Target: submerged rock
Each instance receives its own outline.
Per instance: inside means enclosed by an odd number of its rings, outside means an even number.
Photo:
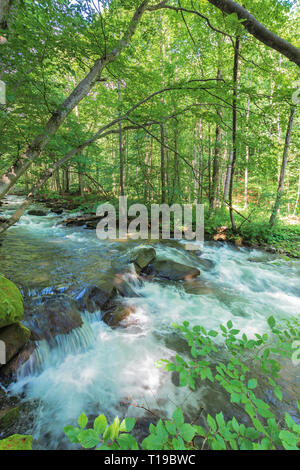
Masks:
[[[12,325],[10,325],[0,329],[0,340],[4,342],[5,345],[6,359],[7,364],[23,347],[29,341],[31,334],[30,330],[20,323],[16,323]]]
[[[103,317],[103,321],[108,325],[113,328],[119,326],[121,322],[127,318],[130,314],[135,313],[135,311],[134,307],[125,305],[118,305],[117,307],[110,311],[106,312],[104,316]]]
[[[148,275],[154,276],[160,278],[175,281],[192,279],[200,275],[200,271],[196,268],[179,263],[169,260],[156,260],[151,264],[147,266],[147,267],[143,272]]]
[[[21,294],[19,290],[15,284],[9,280],[4,277],[0,275],[0,328],[7,326],[20,321],[23,316],[23,299]]]
[[[199,279],[192,279],[194,280],[183,282],[183,287],[186,293],[194,295],[214,295],[215,291],[212,287],[207,284],[207,282],[204,282]]]
[[[117,273],[113,276],[112,281],[112,283],[118,293],[123,297],[137,297],[138,295],[127,281],[123,278],[123,274],[121,273]]]
[[[212,269],[215,265],[216,264],[212,261],[208,259],[204,258],[200,258],[199,257],[198,262],[204,269]]]
[[[28,325],[32,332],[32,340],[38,340],[44,339],[48,340],[60,334],[66,334],[82,325],[82,319],[76,301],[63,294],[55,296],[43,296],[38,305],[28,306],[25,312],[25,323]]]
[[[33,210],[35,209],[28,211],[28,215],[37,216],[45,216],[48,214],[45,211],[41,210]]]

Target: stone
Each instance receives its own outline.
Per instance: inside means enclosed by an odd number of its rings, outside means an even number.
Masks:
[[[152,264],[148,265],[146,269],[142,271],[148,275],[153,276],[164,279],[175,281],[192,279],[200,275],[200,271],[196,268],[179,263],[169,260],[155,260]]]
[[[60,294],[55,296],[47,295],[42,297],[37,305],[29,305],[26,307],[24,323],[32,330],[32,340],[40,340],[44,339],[48,340],[60,334],[66,334],[81,326],[83,322],[78,307],[77,302],[64,294]]]
[[[113,285],[119,294],[123,297],[137,297],[138,295],[133,289],[127,281],[123,279],[122,274],[123,273],[116,273],[113,278],[112,281]]]
[[[78,305],[80,310],[82,311],[86,310],[92,313],[96,311],[104,309],[109,306],[110,302],[115,296],[117,292],[115,287],[113,283],[108,281],[101,281],[97,286],[91,286],[86,289],[83,294],[78,300]]]
[[[15,407],[2,414],[0,413],[0,432],[5,433],[20,420],[20,409],[19,407]]]
[[[36,348],[36,344],[33,341],[29,340],[18,352],[13,358],[0,368],[0,375],[1,379],[4,383],[8,383],[17,378],[17,373],[18,369],[26,363],[29,359],[33,353]]]
[[[29,212],[28,210],[28,215],[35,216],[45,216],[48,214],[44,211],[40,210],[30,210]]]
[[[8,363],[26,344],[29,341],[31,334],[30,330],[20,323],[16,323],[12,325],[10,325],[0,329],[0,340],[4,342],[5,346],[6,358],[6,363]]]
[[[56,214],[58,215],[61,215],[63,213],[63,209],[59,208],[53,208],[52,207],[51,212]]]
[[[18,322],[22,319],[23,315],[23,299],[21,294],[19,290],[15,284],[9,280],[4,277],[0,275],[0,328]]]
[[[214,262],[208,259],[203,258],[199,258],[198,261],[199,264],[205,269],[210,269],[214,268],[215,264]]]
[[[152,262],[153,262],[156,257],[156,252],[154,248],[150,247],[151,248],[143,248],[138,251],[137,255],[133,261],[137,272],[138,273],[145,268]]]
[[[119,326],[121,322],[127,318],[130,314],[135,313],[135,311],[134,307],[125,305],[118,305],[116,308],[108,312],[106,312],[102,319],[106,324],[113,328]]]

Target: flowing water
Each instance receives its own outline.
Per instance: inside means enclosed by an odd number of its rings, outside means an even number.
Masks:
[[[20,372],[17,382],[10,386],[11,392],[22,396],[24,400],[38,400],[29,430],[34,434],[36,448],[65,448],[67,444],[62,435],[63,426],[74,423],[83,410],[92,417],[103,412],[109,417],[128,415],[144,416],[144,412],[136,404],[167,416],[179,405],[184,404],[186,413],[191,417],[203,406],[215,413],[228,408],[228,397],[214,391],[214,387],[202,386],[196,394],[176,386],[175,378],[155,366],[155,361],[172,357],[178,352],[185,352],[185,345],[174,332],[171,323],[187,320],[193,325],[199,324],[211,329],[231,319],[236,328],[243,330],[249,337],[266,331],[266,319],[272,314],[276,319],[300,314],[300,262],[287,260],[255,250],[208,242],[204,244],[202,258],[213,261],[213,268],[202,267],[201,258],[184,249],[184,243],[170,242],[153,244],[158,256],[198,267],[202,271],[199,280],[188,282],[145,281],[142,285],[138,282],[133,267],[127,277],[140,297],[123,300],[135,308],[135,312],[127,319],[123,328],[112,329],[101,321],[101,312],[93,314],[83,313],[83,326],[69,334],[58,336],[50,344],[43,340],[29,362]],[[126,267],[138,246],[145,246],[137,241],[117,242],[97,240],[95,231],[82,228],[67,228],[62,223],[66,213],[58,216],[50,212],[44,217],[24,215],[19,223],[6,233],[0,246],[0,272],[18,284],[26,300],[45,294],[64,292],[76,298],[85,286],[95,285],[109,270]],[[287,363],[284,380],[287,384],[286,408],[293,410],[293,401],[299,392],[299,373],[293,365]],[[13,212],[22,199],[9,195],[0,215],[5,217]]]

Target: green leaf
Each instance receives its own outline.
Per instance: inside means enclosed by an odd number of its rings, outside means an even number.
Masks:
[[[213,432],[216,432],[217,428],[217,426],[215,421],[208,413],[207,418],[207,422],[209,426]]]
[[[286,450],[299,450],[297,446],[299,439],[299,437],[291,432],[286,430],[282,430],[279,434],[279,437],[282,441],[283,445]]]
[[[94,429],[89,429],[85,430],[81,430],[78,434],[78,439],[82,446],[82,447],[87,448],[92,448],[99,444],[99,437],[97,433]]]
[[[195,435],[195,430],[192,425],[188,424],[189,423],[184,423],[179,429],[180,436],[187,442],[191,442]]]
[[[176,429],[177,429],[175,424],[169,421],[166,421],[165,424],[166,429],[169,434],[169,435],[173,435],[173,436],[177,434]]]
[[[78,428],[73,427],[75,426],[66,426],[64,429],[64,431],[66,435],[71,443],[77,443],[79,442],[78,437],[78,433],[79,435],[80,429]]]
[[[248,381],[248,388],[251,389],[255,389],[257,386],[257,379],[253,378],[249,380]]]
[[[276,322],[273,316],[270,316],[267,321],[271,329],[273,329],[276,324]]]
[[[184,417],[181,409],[180,407],[176,409],[173,414],[172,417],[178,429],[181,427],[184,422]]]
[[[131,432],[135,425],[136,421],[134,418],[128,417],[121,422],[120,427],[120,431],[123,432]]]
[[[94,430],[99,434],[103,434],[107,426],[107,420],[104,414],[102,414],[95,419],[94,424]]]
[[[80,428],[83,429],[85,428],[88,422],[88,418],[85,414],[84,412],[79,416],[78,421],[78,423]]]
[[[106,441],[111,440],[115,440],[119,433],[119,425],[120,425],[118,416],[116,417],[112,425],[111,425],[107,428],[106,429],[103,435],[103,439]]]
[[[134,437],[129,434],[120,434],[117,439],[117,441],[120,446],[122,450],[138,450],[138,445]]]

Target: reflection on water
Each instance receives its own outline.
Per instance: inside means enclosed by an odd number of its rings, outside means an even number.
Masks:
[[[177,405],[188,402],[191,415],[203,404],[212,412],[229,406],[227,398],[213,387],[205,385],[196,394],[175,386],[170,375],[154,367],[155,360],[173,357],[175,350],[184,351],[184,344],[173,332],[171,323],[187,320],[193,325],[200,324],[208,328],[217,328],[219,324],[232,320],[235,326],[251,336],[266,329],[266,318],[272,314],[278,318],[300,314],[299,287],[300,261],[286,261],[258,251],[238,248],[215,243],[205,243],[202,257],[211,261],[212,267],[201,264],[196,254],[184,250],[184,243],[170,242],[154,244],[158,256],[198,267],[201,272],[200,278],[188,283],[147,281],[141,286],[136,280],[134,272],[128,275],[129,282],[134,282],[140,296],[126,301],[135,307],[135,313],[130,316],[126,328],[112,330],[100,320],[100,314],[84,314],[84,326],[67,336],[59,337],[50,345],[44,341],[40,343],[33,359],[21,373],[18,382],[11,387],[14,392],[23,393],[26,399],[40,399],[32,429],[38,446],[42,448],[55,448],[67,445],[61,436],[64,425],[73,423],[82,411],[92,414],[104,412],[109,416],[138,413],[137,408],[128,407],[128,402],[136,401],[161,413],[170,413]],[[65,291],[74,295],[83,286],[96,284],[111,267],[120,269],[127,265],[139,243],[132,241],[124,243],[98,241],[94,231],[77,228],[66,228],[60,223],[67,215],[55,216],[51,213],[44,217],[25,216],[4,235],[0,249],[0,271],[19,285],[25,296]],[[291,406],[297,386],[296,371],[288,364],[283,379],[288,385],[287,407]],[[1,216],[7,216],[21,199],[9,196],[9,205],[2,208]],[[295,375],[295,380],[288,384]]]

